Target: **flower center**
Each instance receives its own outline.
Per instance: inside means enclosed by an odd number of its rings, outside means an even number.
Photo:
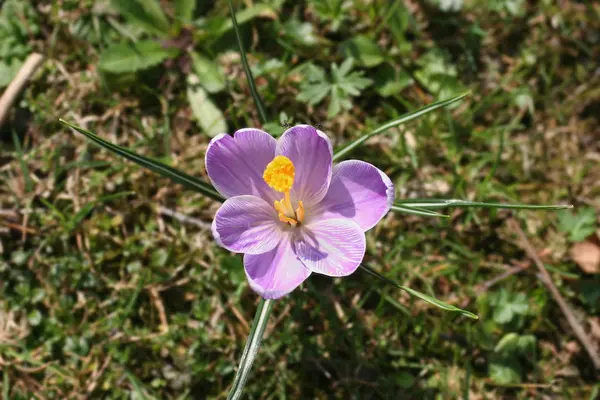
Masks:
[[[278,201],[274,201],[274,206],[282,222],[287,223],[294,227],[304,219],[304,209],[303,202],[299,199],[297,208],[295,212],[291,202],[290,191],[294,183],[295,171],[295,167],[291,160],[284,156],[276,156],[267,166],[263,174],[264,181],[272,188],[276,191],[284,193],[284,198]]]

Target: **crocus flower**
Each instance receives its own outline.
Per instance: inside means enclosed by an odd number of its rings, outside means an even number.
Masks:
[[[265,298],[279,298],[291,292],[314,272],[335,277],[351,275],[360,264],[365,254],[365,232],[375,226],[389,210],[394,200],[394,187],[389,177],[371,164],[356,160],[344,161],[332,166],[332,144],[324,133],[308,125],[298,125],[289,129],[277,140],[264,131],[249,128],[236,131],[234,135],[220,134],[211,140],[206,153],[206,166],[209,177],[216,189],[227,199],[218,210],[212,224],[212,232],[219,245],[233,252],[244,253],[244,268],[251,288]]]

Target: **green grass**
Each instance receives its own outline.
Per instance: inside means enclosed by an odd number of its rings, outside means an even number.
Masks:
[[[598,41],[590,32],[600,29],[598,8],[588,3],[467,2],[456,12],[442,11],[436,2],[351,2],[338,9],[335,2],[255,2],[256,9],[233,1],[248,59],[272,134],[280,134],[282,119],[321,125],[338,149],[428,104],[468,91],[472,93],[461,101],[374,136],[345,156],[374,163],[394,180],[399,207],[410,205],[424,214],[438,212],[449,218],[391,212],[368,236],[367,265],[397,283],[477,314],[479,321],[439,309],[359,270],[345,280],[314,276],[288,297],[276,301],[244,393],[250,399],[532,398],[593,398],[599,389],[591,361],[567,325],[564,317],[531,267],[481,292],[478,288],[511,267],[531,263],[506,222],[516,217],[539,253],[558,288],[588,332],[600,316],[600,280],[577,267],[569,250],[584,232],[596,230],[600,200],[598,151]],[[246,283],[241,258],[216,247],[208,228],[219,203],[102,150],[58,122],[59,117],[98,134],[101,138],[188,173],[191,188],[208,181],[203,163],[210,127],[198,123],[188,101],[186,74],[197,72],[187,45],[222,69],[226,84],[203,87],[208,99],[220,110],[229,130],[263,125],[244,72],[226,1],[197,4],[191,19],[165,6],[170,32],[145,33],[125,18],[87,2],[66,1],[24,13],[23,33],[12,32],[11,40],[51,57],[30,83],[0,131],[0,294],[0,372],[3,398],[227,398],[259,300]],[[297,99],[305,81],[321,67],[329,77],[351,55],[354,69],[373,82],[328,118],[331,95],[311,106]],[[100,58],[111,45],[133,38],[154,40],[162,34],[179,44],[178,56],[137,71],[117,74],[100,69]],[[560,211],[481,208],[440,208],[419,199],[455,199],[491,203],[575,205],[575,210]],[[159,212],[163,206],[196,219],[188,224]]]

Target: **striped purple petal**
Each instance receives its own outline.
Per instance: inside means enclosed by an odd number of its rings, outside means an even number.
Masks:
[[[261,197],[271,202],[279,197],[263,180],[263,173],[266,166],[275,156],[276,140],[264,131],[249,128],[236,131],[234,135],[220,134],[212,139],[207,149],[205,160],[207,172],[214,186],[223,196],[228,197],[243,195],[252,195]]]
[[[291,196],[296,200],[302,200],[305,206],[309,207],[319,202],[326,194],[331,179],[332,167],[332,144],[325,134],[308,125],[298,125],[287,130],[278,141],[276,151],[277,155],[287,156],[295,164],[295,177]]]
[[[347,219],[331,219],[322,221],[315,221],[303,227],[300,237],[294,243],[294,250],[300,260],[313,272],[333,276],[344,276],[352,274],[358,267],[364,256],[366,248],[365,234],[357,224]]]
[[[328,192],[321,202],[314,208],[312,218],[321,220],[344,218],[352,220],[360,226],[363,231],[367,231],[376,225],[383,216],[389,211],[394,199],[394,186],[387,175],[369,163],[356,160],[349,160],[337,164],[333,169],[333,173]]]
[[[250,287],[264,298],[273,299],[279,298],[291,292],[310,276],[311,272],[308,268],[306,268],[294,253],[290,244],[290,239],[288,234],[279,242],[278,246],[266,253],[253,255],[248,253],[244,257],[244,265],[246,274]]]
[[[245,195],[228,198],[218,210],[212,224],[213,235],[218,244],[232,252],[252,254],[260,254],[271,250],[277,246],[282,236],[282,226],[273,207],[260,197]]]

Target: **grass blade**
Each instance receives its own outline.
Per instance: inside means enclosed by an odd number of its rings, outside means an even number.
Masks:
[[[53,361],[50,363],[44,363],[32,357],[28,350],[22,343],[18,343],[11,347],[4,345],[0,342],[0,351],[9,356],[19,360],[24,360],[29,363],[33,364],[36,367],[42,367],[42,369],[47,368],[61,376],[63,378],[70,381],[74,385],[76,384],[77,380],[69,371],[57,365],[56,366],[57,361]],[[18,353],[13,350],[13,349],[15,346],[24,352]]]
[[[405,123],[435,110],[449,105],[462,99],[471,93],[470,92],[466,92],[457,96],[431,104],[409,113],[395,120],[385,124],[373,131],[355,140],[334,154],[333,159],[335,162],[345,156],[372,137],[382,133],[391,128]]]
[[[242,40],[237,22],[237,20],[233,6],[231,0],[228,0],[231,18],[235,32],[240,52],[241,59],[245,73],[250,89],[253,98],[257,108],[261,121],[263,124],[267,123],[268,119],[261,99],[256,88],[252,74],[250,70]]]
[[[415,215],[435,217],[448,218],[450,217],[447,215],[436,212],[422,208],[403,205],[392,205],[391,210],[396,212]]]
[[[227,400],[235,400],[240,398],[247,379],[262,339],[268,320],[270,314],[272,310],[273,301],[269,299],[261,299],[256,312],[253,324],[240,360],[238,371],[236,373],[232,387],[228,395]]]
[[[70,230],[74,230],[93,210],[94,208],[103,203],[109,202],[116,199],[130,195],[136,193],[132,191],[126,191],[122,192],[100,197],[87,203],[69,220],[69,224]]]
[[[221,201],[225,200],[212,186],[204,181],[187,174],[160,162],[140,155],[130,150],[106,141],[93,133],[71,124],[62,119],[59,119],[60,122],[82,134],[97,144],[127,159],[136,163],[141,166],[166,177],[190,189],[197,191],[214,200]]]
[[[3,400],[9,400],[10,398],[10,385],[8,372],[9,372],[7,367],[5,367],[3,371],[3,391],[2,389],[3,396]]]
[[[458,312],[469,318],[478,319],[477,315],[444,302],[433,297],[417,291],[413,289],[403,286],[384,276],[362,263],[359,267],[373,276],[387,283],[405,291],[412,295],[417,297],[429,303],[447,311]]]
[[[489,208],[512,209],[548,210],[557,210],[574,208],[572,205],[531,205],[523,204],[495,203],[479,202],[456,199],[409,199],[397,201],[395,205],[421,208],[426,209],[435,209],[449,207],[458,207],[462,208],[471,207]]]
[[[31,178],[29,174],[29,170],[21,144],[19,139],[17,135],[13,129],[12,136],[13,142],[17,153],[25,184],[25,192],[28,193],[32,190],[33,182],[32,184]]]
[[[129,380],[132,385],[134,392],[139,399],[144,400],[150,400],[150,399],[145,393],[141,383],[137,377],[129,371],[127,370],[126,369],[125,374],[126,376]]]

